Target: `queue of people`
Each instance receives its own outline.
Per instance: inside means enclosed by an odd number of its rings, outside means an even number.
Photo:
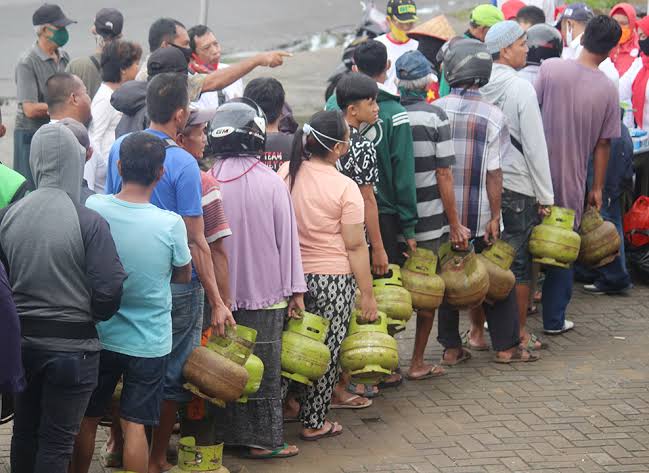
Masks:
[[[99,47],[92,55],[71,61],[64,50],[71,21],[57,5],[43,4],[33,15],[37,42],[17,64],[18,114],[14,136],[14,171],[0,164],[0,250],[0,306],[6,315],[2,329],[0,390],[16,394],[11,459],[13,473],[88,473],[93,456],[98,425],[105,415],[114,418],[110,438],[101,454],[105,464],[138,473],[161,473],[172,468],[166,454],[178,416],[182,421],[194,396],[184,387],[183,365],[202,338],[240,324],[258,331],[255,352],[265,366],[261,388],[245,403],[206,410],[204,442],[240,447],[245,457],[257,460],[298,456],[300,447],[284,436],[284,421],[301,422],[300,440],[310,442],[344,434],[345,428],[330,416],[331,410],[368,408],[383,389],[445,375],[447,369],[470,360],[474,351],[493,351],[494,363],[535,363],[548,342],[526,327],[535,276],[528,245],[532,230],[553,204],[575,210],[577,228],[586,205],[594,207],[620,227],[620,192],[630,172],[632,147],[619,102],[625,96],[635,107],[624,119],[644,126],[648,24],[627,3],[614,7],[610,15],[596,15],[584,4],[567,5],[556,21],[547,4],[508,2],[474,7],[465,35],[457,37],[444,19],[419,25],[415,0],[388,0],[388,34],[356,44],[351,72],[343,74],[322,110],[298,127],[292,125],[283,85],[271,76],[244,82],[245,75],[257,67],[280,67],[289,54],[279,51],[264,53],[225,67],[216,34],[204,24],[188,28],[173,18],[160,18],[151,24],[147,56],[138,44],[124,39],[125,19],[117,9],[100,9],[91,28]],[[435,310],[417,310],[412,362],[375,385],[357,384],[339,369],[340,352],[355,305],[363,322],[378,318],[372,278],[385,276],[390,264],[402,265],[417,247],[436,252],[445,244],[480,253],[500,238],[513,246],[516,286],[503,301],[471,308],[469,330],[460,332],[460,312],[445,302],[438,308],[438,341],[444,350],[437,364],[424,356],[434,324]],[[281,374],[282,332],[287,321],[307,310],[329,321],[325,342],[332,357],[324,375],[308,387],[288,382]],[[560,335],[575,327],[565,314],[572,295],[575,269],[546,268],[542,290],[543,334]],[[632,285],[622,256],[587,276],[590,293],[622,292]],[[121,396],[115,408],[112,395],[121,380]]]

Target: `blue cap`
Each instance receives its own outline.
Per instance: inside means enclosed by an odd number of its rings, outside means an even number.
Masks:
[[[424,55],[419,50],[415,50],[404,53],[396,62],[395,66],[397,78],[400,80],[416,80],[429,75],[434,72],[432,65]]]
[[[574,20],[580,22],[587,22],[595,16],[593,10],[584,3],[576,3],[572,4],[569,4],[563,12],[561,18]]]

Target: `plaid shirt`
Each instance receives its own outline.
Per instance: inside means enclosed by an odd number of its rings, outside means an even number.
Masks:
[[[436,101],[435,104],[445,111],[450,121],[455,153],[455,164],[453,168],[454,188],[458,215],[462,224],[471,230],[472,238],[484,235],[486,225],[491,218],[491,212],[487,193],[486,180],[487,171],[501,169],[502,160],[510,144],[510,137],[505,118],[501,110],[485,101],[477,90],[468,90],[464,93],[459,89],[452,89],[450,94]]]

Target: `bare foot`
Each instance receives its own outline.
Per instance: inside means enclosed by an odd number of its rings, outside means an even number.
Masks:
[[[483,328],[479,329],[474,329],[470,330],[468,337],[471,346],[476,347],[484,347],[488,349],[489,346],[485,336],[485,332]]]
[[[287,397],[287,398],[284,404],[284,410],[283,415],[285,420],[295,419],[298,417],[300,409],[300,405],[298,401],[291,397]]]
[[[166,472],[174,468],[174,465],[172,465],[165,460],[162,464],[157,464],[149,463],[148,473],[159,473]]]

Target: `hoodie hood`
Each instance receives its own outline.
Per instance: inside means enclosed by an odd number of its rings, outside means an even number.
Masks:
[[[377,102],[391,101],[395,101],[400,102],[400,96],[393,93],[389,91],[385,85],[377,82],[379,89],[377,97]]]
[[[79,203],[85,160],[85,151],[71,131],[64,125],[60,123],[43,125],[35,134],[31,143],[30,166],[37,189],[46,188],[53,188],[65,191],[75,203]]]
[[[516,70],[509,66],[501,64],[494,63],[492,69],[491,75],[488,83],[481,88],[480,89],[480,93],[486,100],[502,109],[506,94],[511,91],[509,88],[513,82],[519,79]]]
[[[145,107],[147,83],[146,81],[131,80],[125,83],[115,91],[113,93],[110,100],[112,107],[126,115],[133,116],[139,111]]]

